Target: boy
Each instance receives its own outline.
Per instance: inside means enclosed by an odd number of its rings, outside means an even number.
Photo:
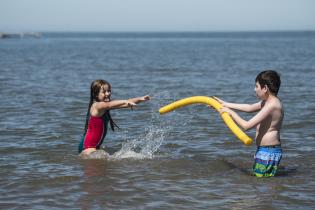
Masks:
[[[256,83],[255,88],[256,96],[262,101],[252,104],[245,104],[229,103],[217,98],[216,98],[223,106],[220,111],[229,113],[236,123],[246,130],[250,129],[256,126],[256,140],[257,150],[255,154],[255,161],[253,167],[253,172],[256,177],[268,177],[275,176],[282,156],[282,152],[280,138],[280,131],[284,115],[282,103],[277,96],[281,82],[279,74],[275,71],[271,70],[267,70],[258,74],[255,80]],[[235,112],[232,109],[248,112],[258,112],[255,116],[248,121],[243,119]]]

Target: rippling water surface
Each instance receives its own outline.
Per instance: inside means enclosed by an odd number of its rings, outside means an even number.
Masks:
[[[315,32],[310,32],[277,33],[185,33],[75,34],[44,34],[41,39],[0,39],[0,141],[0,209],[9,209],[194,209],[313,209],[315,202],[314,156],[315,124]],[[254,80],[258,72],[264,69],[276,69],[281,73],[282,83],[279,95],[285,106],[285,118],[281,136],[284,153],[279,174],[276,178],[259,179],[249,175],[256,146],[245,146],[233,136],[215,111],[203,105],[192,105],[162,116],[156,111],[162,106],[181,98],[197,95],[216,95],[228,101],[255,103]],[[89,96],[89,86],[91,81],[99,78],[108,80],[112,85],[114,99],[122,99],[149,94],[153,97],[152,101],[140,105],[134,110],[113,110],[112,115],[121,129],[109,133],[104,142],[104,150],[110,154],[109,159],[83,159],[78,156],[77,149],[84,125]],[[254,137],[254,130],[246,132]],[[242,114],[246,119],[253,115]]]

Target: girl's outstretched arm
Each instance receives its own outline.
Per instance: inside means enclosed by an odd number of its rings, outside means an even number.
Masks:
[[[129,99],[127,100],[129,104],[123,104],[115,108],[127,108],[131,107],[131,108],[137,104],[150,100],[152,98],[148,95],[145,95],[145,96],[134,98]]]
[[[145,96],[134,98],[128,99],[129,102],[132,102],[136,104],[146,101],[150,100],[152,98],[148,95],[145,95]]]
[[[99,102],[94,106],[96,106],[95,108],[99,110],[107,110],[120,108],[125,107],[132,107],[136,105],[135,103],[128,100],[112,100],[114,101],[104,102]]]
[[[225,107],[241,111],[246,112],[254,112],[260,110],[262,106],[261,104],[262,102],[260,101],[256,103],[252,104],[247,104],[231,103],[227,102],[221,99],[214,96],[215,99],[219,102]]]
[[[97,102],[93,104],[91,108],[90,113],[93,116],[99,116],[97,117],[103,116],[106,110],[117,109],[123,106],[126,107],[132,107],[136,105],[136,104],[127,100],[112,100],[114,101],[104,102]]]

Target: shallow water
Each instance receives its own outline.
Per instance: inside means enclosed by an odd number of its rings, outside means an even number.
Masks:
[[[313,209],[315,201],[314,157],[315,135],[315,99],[313,79],[315,75],[315,32],[285,32],[281,33],[242,33],[104,34],[99,33],[91,34],[46,34],[40,39],[0,39],[0,118],[0,154],[0,209],[42,209],[46,208],[67,209],[261,209]],[[245,102],[254,102],[254,79],[258,72],[266,68],[276,69],[281,73],[282,83],[279,95],[285,106],[285,117],[281,137],[284,152],[278,177],[259,179],[249,175],[256,146],[245,146],[233,136],[216,112],[204,105],[192,105],[161,116],[156,112],[159,108],[175,100],[195,95],[216,95],[228,101]],[[108,80],[113,85],[113,98],[119,99],[150,94],[153,98],[150,102],[141,104],[134,110],[113,110],[112,116],[121,129],[114,132],[109,131],[103,145],[110,158],[92,159],[79,158],[77,148],[83,130],[89,97],[89,86],[91,81],[99,78]],[[254,130],[246,132],[254,137]],[[246,119],[253,115],[242,114]]]

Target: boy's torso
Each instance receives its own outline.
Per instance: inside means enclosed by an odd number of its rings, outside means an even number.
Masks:
[[[281,102],[278,98],[274,97],[272,100],[266,101],[265,105],[268,103],[274,107],[273,110],[268,117],[261,122],[256,128],[256,142],[257,146],[261,146],[278,145],[280,144],[280,131],[284,114],[283,113],[283,108]]]

